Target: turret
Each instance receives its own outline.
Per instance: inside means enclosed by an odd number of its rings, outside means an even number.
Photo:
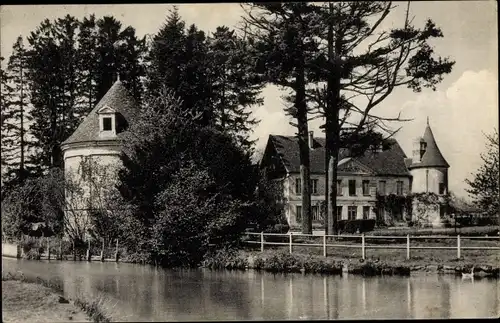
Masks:
[[[448,193],[448,171],[449,165],[443,156],[438,147],[429,123],[428,119],[423,138],[418,138],[414,141],[413,150],[412,162],[408,167],[413,177],[412,182],[412,190],[414,193],[429,192],[442,195]]]

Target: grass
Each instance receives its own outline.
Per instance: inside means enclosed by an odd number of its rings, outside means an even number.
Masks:
[[[497,236],[499,231],[499,226],[471,226],[473,227],[452,228],[419,228],[419,229],[410,227],[406,228],[397,229],[379,228],[365,234],[367,235],[382,236],[386,235],[393,236],[405,236],[409,234],[413,236],[432,235],[454,235],[459,234],[462,236],[482,236],[486,235],[491,236]]]
[[[104,298],[100,297],[92,301],[88,301],[78,298],[74,300],[75,305],[81,308],[88,316],[92,321],[97,323],[102,322],[102,323],[107,322],[111,322],[111,320],[102,310],[102,306],[104,302]]]
[[[409,267],[412,271],[427,270],[432,267],[436,269],[447,268],[450,273],[459,272],[474,265],[477,268],[483,268],[486,275],[498,276],[500,266],[500,252],[496,250],[470,250],[462,248],[475,247],[500,247],[500,239],[487,240],[479,238],[471,239],[465,237],[461,238],[461,257],[457,260],[457,237],[451,237],[447,239],[423,238],[414,238],[410,240],[410,247],[443,247],[447,249],[410,249],[410,259],[406,259],[406,241],[405,237],[397,238],[371,238],[367,235],[365,239],[365,263],[378,263],[393,268],[401,266]],[[336,244],[342,246],[335,246],[327,247],[327,259],[353,264],[359,264],[362,257],[361,238],[356,236],[347,236],[341,238],[337,238],[333,241],[327,241],[327,244]],[[323,255],[323,237],[319,236],[311,237],[294,236],[292,241],[303,245],[292,245],[292,255],[303,255],[319,257]],[[241,252],[248,256],[255,255],[261,255],[258,257],[265,257],[274,253],[289,253],[289,237],[269,236],[266,241],[280,242],[284,245],[265,245],[264,253],[260,253],[260,244],[246,244]]]
[[[39,277],[27,276],[19,272],[2,272],[2,295],[4,318],[5,321],[38,321],[49,322],[75,320],[75,316],[78,321],[84,321],[83,315],[74,309],[70,310],[68,306],[81,309],[88,317],[93,322],[111,322],[110,318],[106,316],[102,310],[102,305],[104,302],[104,297],[95,297],[91,302],[83,297],[77,297],[72,304],[62,296],[63,292],[63,285],[61,281],[46,280]],[[65,304],[67,308],[59,308],[56,306]]]
[[[86,322],[90,322],[83,312],[79,311],[77,307],[52,289],[38,283],[29,282],[31,279],[14,280],[14,275],[6,276],[2,272],[2,314],[4,322],[67,322],[71,321]]]

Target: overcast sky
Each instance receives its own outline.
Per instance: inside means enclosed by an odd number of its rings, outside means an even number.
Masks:
[[[435,51],[443,56],[448,56],[457,61],[453,72],[445,77],[436,92],[426,91],[417,94],[405,89],[397,89],[376,112],[385,115],[393,115],[401,112],[403,117],[414,119],[402,124],[403,128],[395,137],[410,158],[412,139],[423,134],[428,116],[439,147],[450,165],[449,178],[450,190],[460,195],[466,194],[464,181],[481,163],[479,155],[485,149],[483,132],[491,132],[498,124],[498,79],[497,8],[496,1],[428,1],[411,2],[411,13],[417,26],[421,26],[427,18],[433,19],[444,33],[444,37],[433,44]],[[54,19],[68,14],[81,18],[93,13],[98,17],[112,14],[125,25],[134,26],[139,36],[156,33],[162,25],[172,4],[147,4],[143,5],[20,5],[0,7],[0,56],[8,57],[18,35],[26,36],[45,19]],[[270,85],[263,91],[264,105],[253,110],[256,117],[262,121],[253,133],[260,149],[265,145],[268,134],[279,134],[292,135],[296,131],[288,124],[290,119],[283,114],[282,92]],[[194,23],[202,30],[210,32],[220,25],[234,27],[240,20],[243,11],[238,3],[217,4],[178,4],[179,10],[187,25]],[[403,20],[402,11],[407,3],[397,2],[400,7],[391,14],[386,22],[386,26],[401,26]],[[312,123],[310,127],[320,136],[319,121]]]

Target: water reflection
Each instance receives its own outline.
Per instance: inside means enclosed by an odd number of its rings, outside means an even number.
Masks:
[[[452,318],[497,317],[500,313],[499,282],[495,280],[464,281],[450,276],[387,277],[365,278],[350,275],[345,277],[292,274],[274,274],[251,271],[237,272],[198,270],[164,270],[147,266],[111,263],[61,262],[40,262],[3,258],[3,270],[21,270],[29,275],[35,275],[62,282],[66,294],[71,297],[82,293],[92,296],[103,294],[110,300],[108,309],[116,321],[217,320],[317,319],[418,318]]]

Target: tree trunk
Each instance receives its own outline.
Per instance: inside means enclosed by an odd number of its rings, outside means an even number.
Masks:
[[[334,41],[333,28],[333,21],[329,18],[328,25],[328,68],[329,70],[327,82],[327,97],[326,122],[325,126],[326,134],[326,154],[328,162],[328,173],[329,199],[327,200],[328,206],[328,223],[327,234],[338,234],[337,207],[337,170],[340,145],[340,128],[339,121],[340,99],[340,85],[341,67],[336,64],[336,57],[340,52],[341,44]],[[331,15],[333,12],[333,6],[331,2],[329,5]]]
[[[298,64],[296,80],[296,92],[295,105],[297,112],[298,136],[300,159],[300,167],[302,202],[302,234],[312,234],[311,200],[310,166],[310,162],[308,138],[309,135],[307,117],[307,108],[305,90],[305,74],[303,61]]]
[[[21,86],[20,93],[20,153],[19,176],[19,180],[21,187],[24,182],[25,176],[25,168],[24,163],[25,159],[24,154],[25,147],[24,134],[24,102],[23,100],[24,96],[24,92],[23,65],[22,67],[23,62],[21,62],[20,73],[20,81]]]

